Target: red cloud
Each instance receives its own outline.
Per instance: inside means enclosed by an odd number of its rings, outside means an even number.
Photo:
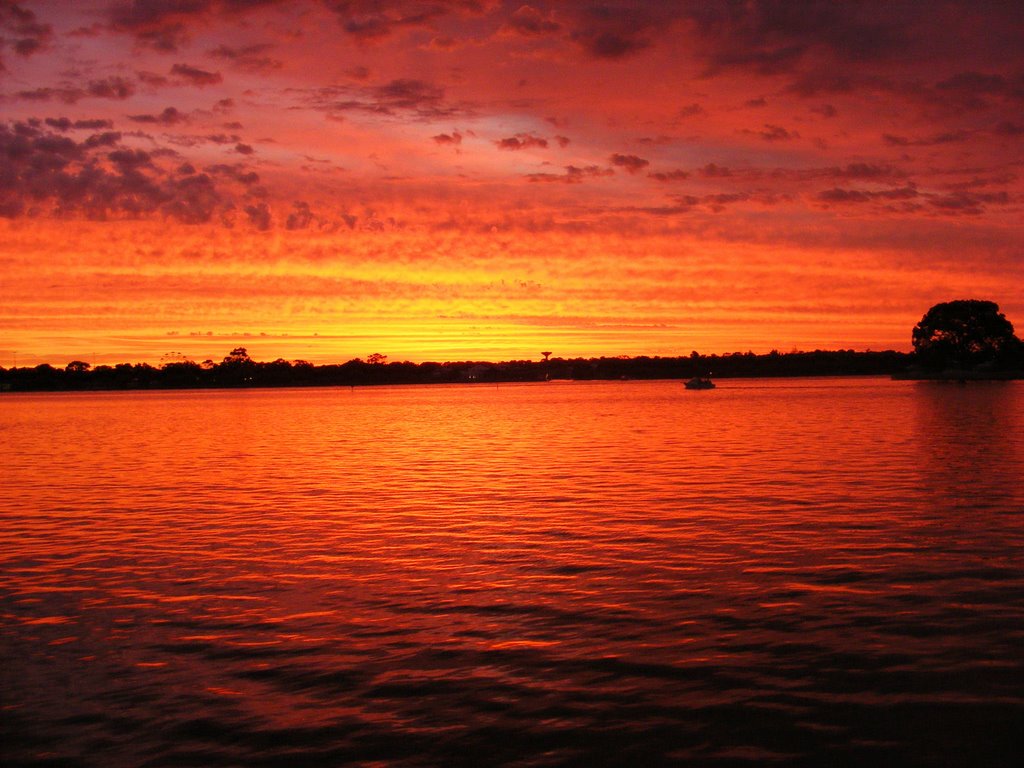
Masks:
[[[520,150],[533,147],[540,148],[548,148],[548,140],[531,134],[519,133],[512,137],[502,139],[495,142],[499,149],[508,150]]]
[[[209,72],[190,65],[178,63],[171,68],[171,74],[179,76],[190,82],[191,84],[199,87],[221,83],[223,79],[219,72]]]
[[[634,155],[614,154],[610,157],[610,161],[613,165],[624,168],[629,174],[635,174],[650,165],[649,161]]]

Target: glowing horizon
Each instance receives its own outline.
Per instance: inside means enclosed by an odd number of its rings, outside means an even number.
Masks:
[[[538,359],[544,349],[561,358],[834,349],[910,349],[910,329],[932,304],[957,298],[993,299],[1020,332],[1024,324],[1024,182],[1024,55],[1019,47],[1024,11],[947,2],[930,13],[854,4],[697,3],[534,3],[460,0],[361,2],[202,0],[178,4],[99,1],[0,3],[0,257],[3,261],[0,364],[158,362],[173,353],[218,360],[239,345],[256,358],[338,362],[379,352],[396,361]]]

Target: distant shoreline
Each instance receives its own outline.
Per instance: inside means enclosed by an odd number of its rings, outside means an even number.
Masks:
[[[1024,378],[1020,371],[928,371],[915,367],[913,354],[893,351],[861,352],[850,350],[755,354],[751,352],[720,355],[693,354],[683,357],[649,357],[553,358],[537,361],[421,363],[389,362],[381,354],[340,364],[315,365],[302,361],[254,362],[241,347],[219,363],[180,361],[155,367],[145,363],[92,366],[75,360],[62,369],[47,365],[30,368],[0,368],[0,392],[158,390],[175,390],[382,385],[541,382],[545,381],[684,380],[697,376],[718,379],[823,377],[880,375],[902,380],[1006,380]]]
[[[92,366],[84,361],[73,361],[62,369],[47,365],[0,370],[0,390],[7,392],[300,387],[307,386],[366,386],[396,384],[442,384],[524,382],[554,380],[621,380],[688,379],[692,377],[734,378],[890,375],[906,370],[914,358],[909,354],[895,351],[861,352],[850,350],[755,354],[751,352],[719,355],[657,356],[581,358],[492,362],[470,361],[435,363],[388,362],[381,354],[337,364],[314,365],[300,360],[254,361],[239,347],[219,363],[178,361],[155,367],[145,363]]]

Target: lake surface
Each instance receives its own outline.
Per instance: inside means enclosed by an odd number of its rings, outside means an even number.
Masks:
[[[1024,713],[1024,382],[953,384],[848,378],[722,381],[714,392],[686,392],[680,382],[615,382],[338,389],[0,395],[3,479],[0,487],[1,761],[5,766],[592,765],[1021,765]]]

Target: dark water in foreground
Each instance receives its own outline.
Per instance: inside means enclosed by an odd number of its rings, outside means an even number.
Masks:
[[[3,480],[0,490],[0,589],[3,764],[116,766],[483,765],[1020,765],[1024,739],[1024,383],[955,385],[851,379],[724,382],[713,392],[685,392],[679,382],[0,396]]]

